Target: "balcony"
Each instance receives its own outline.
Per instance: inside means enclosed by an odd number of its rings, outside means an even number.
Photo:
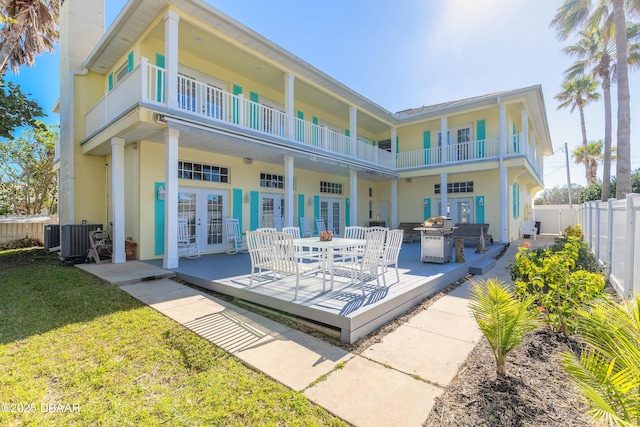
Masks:
[[[492,138],[451,145],[404,152],[394,154],[378,148],[366,140],[354,140],[348,136],[328,128],[294,117],[292,135],[288,135],[287,128],[288,115],[283,112],[247,99],[241,94],[235,95],[184,75],[178,75],[177,110],[198,116],[205,120],[230,124],[239,128],[271,137],[308,146],[318,150],[401,171],[406,170],[499,159],[499,138]],[[86,130],[85,136],[88,137],[138,103],[152,104],[166,108],[166,71],[147,62],[146,58],[142,58],[139,66],[135,68],[121,80],[90,109],[85,118]],[[508,135],[505,158],[522,156],[526,157],[534,170],[541,176],[541,160],[537,158],[535,148],[521,141],[521,134]]]

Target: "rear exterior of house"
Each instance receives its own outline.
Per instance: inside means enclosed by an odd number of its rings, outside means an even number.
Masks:
[[[379,106],[203,2],[192,0],[130,0],[109,29],[103,31],[104,0],[65,0],[61,9],[61,133],[58,164],[60,181],[59,212],[61,225],[82,222],[104,224],[114,238],[114,262],[124,262],[124,239],[137,241],[138,259],[163,258],[165,268],[178,266],[177,218],[186,218],[204,253],[226,250],[224,218],[238,217],[243,230],[273,226],[280,217],[285,226],[298,226],[299,217],[320,218],[339,236],[345,226],[383,222],[390,227],[442,214],[452,216],[455,222],[488,223],[494,239],[505,242],[518,237],[519,222],[533,218],[533,197],[542,187],[543,156],[552,152],[541,87],[535,86],[393,113]]]

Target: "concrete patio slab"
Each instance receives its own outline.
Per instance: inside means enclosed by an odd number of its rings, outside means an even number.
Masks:
[[[406,324],[407,326],[445,336],[472,343],[477,343],[482,334],[474,318],[469,315],[465,316],[444,312],[432,308],[429,310],[424,311],[410,319]]]
[[[133,284],[145,280],[150,280],[175,277],[176,273],[170,270],[168,270],[139,261],[127,261],[126,263],[82,264],[77,264],[76,267],[89,273],[112,285],[120,285]]]
[[[449,294],[433,303],[429,308],[430,309],[436,310],[465,317],[470,316],[470,311],[468,306],[470,299],[465,297],[455,296],[453,294]]]
[[[304,391],[305,395],[312,401],[322,406],[339,417],[356,426],[380,427],[397,426],[421,426],[427,418],[436,397],[443,393],[443,389],[416,379],[390,368],[386,367],[357,355],[342,368],[331,373],[327,378]]]
[[[410,375],[416,375],[425,380],[444,387],[454,378],[460,366],[466,359],[469,353],[475,347],[475,342],[468,342],[412,327],[405,324],[383,338],[381,342],[375,344],[363,352],[361,355],[384,365],[391,366],[400,371]]]
[[[318,378],[334,369],[338,363],[345,362],[354,357],[351,353],[296,330],[291,330],[285,333],[273,336],[267,336],[258,341],[251,347],[232,353],[237,357],[249,365],[295,390],[302,391]]]

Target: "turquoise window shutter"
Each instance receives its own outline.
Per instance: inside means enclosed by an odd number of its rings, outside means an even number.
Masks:
[[[423,201],[423,216],[424,220],[425,220],[431,217],[431,211],[432,203],[431,198],[424,198]]]
[[[476,139],[478,142],[478,158],[485,158],[485,150],[486,128],[486,122],[484,119],[476,121]]]
[[[241,231],[242,229],[242,211],[243,193],[242,189],[233,188],[233,201],[232,216],[238,219]]]
[[[238,100],[234,97],[232,104],[232,115],[233,123],[238,124],[239,122],[239,114],[238,107],[239,109]],[[237,95],[242,94],[242,87],[239,86],[234,84],[232,89],[233,95]]]
[[[298,221],[300,217],[304,217],[304,207],[305,201],[304,194],[298,194],[298,207],[297,205],[298,213]]]
[[[250,226],[251,224],[250,230],[254,230],[259,227],[259,215],[260,197],[260,193],[257,191],[251,191],[250,194],[251,199],[250,206]]]
[[[300,142],[304,142],[304,125],[302,121],[304,119],[304,115],[303,111],[297,110],[297,117],[300,121],[296,122],[298,123],[296,128],[297,130],[297,136],[296,140]]]
[[[345,135],[349,137],[350,137],[350,131],[349,129],[345,129]]]
[[[476,223],[485,223],[485,210],[484,206],[486,202],[485,196],[484,195],[480,195],[475,197],[476,203]]]
[[[154,208],[154,233],[155,237],[154,254],[157,255],[164,255],[164,233],[165,211],[165,200],[158,200],[157,193],[158,195],[158,189],[160,186],[164,186],[164,182],[155,182],[154,189],[154,201],[155,199]]]
[[[345,226],[350,226],[350,200],[347,196],[347,198],[345,198],[345,222],[344,220]]]
[[[319,128],[317,127],[319,125],[319,121],[318,117],[314,116],[312,118],[312,123],[317,126],[313,127],[313,140],[312,142],[314,146],[318,146],[319,144]]]
[[[165,88],[164,79],[164,74],[161,70],[157,70],[156,95],[156,102],[165,102],[164,95],[164,86]],[[165,68],[165,59],[164,55],[156,54],[156,66],[160,68]]]
[[[134,52],[132,51],[130,51],[127,57],[127,71],[130,72],[134,69]]]
[[[401,152],[399,150],[399,136],[397,136],[396,139],[396,153],[397,153]]]
[[[108,90],[109,90],[113,89],[114,79],[113,73],[109,73],[108,78]]]
[[[424,159],[424,163],[425,165],[429,164],[429,159],[430,145],[431,135],[430,130],[427,130],[423,132],[423,139]]]
[[[320,196],[314,196],[314,218],[310,220],[314,223],[313,227],[315,227],[315,218],[319,218],[320,216]],[[318,230],[316,228],[316,235]]]
[[[249,121],[250,127],[253,129],[259,129],[259,106],[255,104],[259,103],[259,97],[258,93],[250,92],[249,95],[249,99],[253,102],[250,106],[249,111],[249,116],[250,114]]]

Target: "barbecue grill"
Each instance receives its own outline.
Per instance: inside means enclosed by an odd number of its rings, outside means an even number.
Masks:
[[[453,249],[453,222],[452,218],[437,216],[425,220],[422,227],[413,228],[421,232],[421,262],[443,263],[451,261]]]

